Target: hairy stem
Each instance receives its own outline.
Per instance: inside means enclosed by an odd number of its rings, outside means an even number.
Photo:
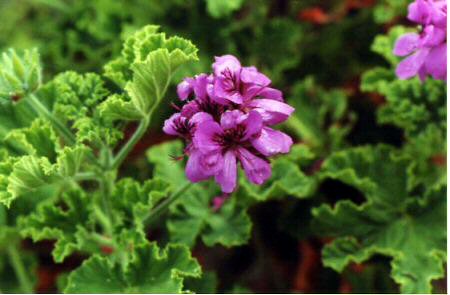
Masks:
[[[8,254],[10,262],[14,270],[19,282],[22,289],[21,291],[25,293],[30,294],[34,293],[32,283],[30,279],[27,274],[26,270],[20,255],[17,248],[16,249],[17,244],[12,244],[7,247]]]
[[[132,136],[117,154],[112,162],[111,167],[111,169],[117,169],[122,163],[137,143],[142,137],[145,133],[149,125],[150,121],[148,117],[143,119],[140,123],[138,127]]]
[[[148,225],[151,223],[165,211],[172,204],[177,200],[192,186],[192,182],[187,182],[175,192],[170,196],[164,200],[160,203],[144,217],[144,224]]]

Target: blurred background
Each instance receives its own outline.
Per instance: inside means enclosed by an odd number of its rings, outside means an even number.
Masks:
[[[375,115],[377,107],[384,103],[383,97],[375,94],[361,93],[359,84],[362,73],[375,66],[388,66],[384,59],[370,50],[376,34],[385,34],[393,25],[408,24],[405,17],[408,0],[151,0],[0,0],[0,49],[38,47],[47,79],[65,70],[102,72],[104,64],[119,54],[123,40],[135,30],[147,24],[157,24],[169,35],[177,35],[191,40],[199,49],[200,61],[184,68],[178,73],[177,84],[183,77],[209,71],[214,55],[235,54],[244,65],[254,65],[272,79],[274,87],[282,90],[286,98],[298,100],[296,116],[310,116],[322,112],[326,112],[318,126],[317,136],[323,135],[319,153],[324,156],[344,146],[385,142],[399,147],[402,143],[402,131],[392,125],[377,125]],[[318,190],[319,197],[312,200],[286,199],[261,203],[249,209],[253,224],[252,236],[248,245],[228,249],[218,246],[209,249],[199,241],[193,252],[206,271],[211,270],[220,292],[259,293],[263,292],[280,293],[289,292],[312,293],[361,293],[398,292],[398,288],[389,276],[389,259],[379,256],[366,263],[350,265],[341,275],[321,265],[320,250],[329,240],[314,236],[310,228],[310,209],[320,201],[335,202],[343,196],[359,203],[364,198],[358,191],[337,181],[325,181]],[[58,273],[78,267],[83,257],[73,256],[63,264],[54,264],[50,254],[51,242],[33,244],[26,240],[26,247],[38,255],[38,291],[50,293],[58,290]],[[136,148],[125,173],[145,177],[146,169],[141,157],[149,146],[170,139],[159,130],[163,120],[172,111],[168,103],[161,108],[159,120],[154,120],[150,138],[146,137]],[[176,101],[175,83],[169,93],[168,101]],[[297,141],[309,139],[304,135],[290,132]],[[327,136],[332,128],[342,130],[339,136]],[[445,290],[444,282],[437,281],[438,290]],[[163,235],[156,230],[151,237]]]

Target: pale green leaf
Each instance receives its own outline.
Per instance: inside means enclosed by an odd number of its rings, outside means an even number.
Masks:
[[[334,154],[323,164],[323,177],[338,180],[355,187],[363,193],[367,201],[359,206],[348,200],[339,201],[332,209],[329,205],[323,205],[313,210],[315,230],[325,236],[339,237],[323,249],[324,264],[340,272],[351,262],[362,263],[377,254],[392,257],[392,277],[401,287],[402,292],[411,293],[431,293],[431,281],[444,275],[443,264],[446,260],[446,205],[445,190],[441,189],[432,191],[421,196],[408,193],[408,160],[393,149],[386,146],[356,148]]]
[[[130,253],[131,257],[125,265],[121,265],[98,255],[93,256],[82,264],[83,265],[70,274],[65,292],[68,293],[181,293],[183,290],[183,281],[185,277],[199,277],[201,273],[200,265],[191,256],[189,250],[185,247],[177,245],[169,244],[163,251],[154,243],[136,246],[134,251]]]

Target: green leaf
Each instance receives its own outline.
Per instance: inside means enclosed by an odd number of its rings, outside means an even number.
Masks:
[[[228,247],[242,245],[246,243],[250,237],[252,223],[246,212],[246,208],[239,204],[235,196],[231,196],[221,208],[216,213],[212,208],[210,199],[214,196],[213,190],[197,187],[189,190],[189,191],[178,204],[172,208],[170,217],[167,222],[167,226],[170,234],[171,240],[175,242],[179,242],[190,246],[194,246],[198,236],[201,236],[202,240],[206,245],[211,246],[218,244]]]
[[[7,191],[11,194],[12,200],[27,193],[31,193],[42,187],[56,182],[61,180],[61,178],[57,173],[54,166],[49,162],[47,158],[40,158],[33,156],[23,156],[13,166],[12,171],[8,178],[8,182]],[[5,204],[9,207],[9,202]]]
[[[388,35],[380,35],[376,36],[371,48],[374,52],[384,57],[392,66],[396,66],[401,59],[400,57],[394,55],[393,52],[394,45],[397,39],[402,35],[413,30],[400,26],[396,26],[391,28]]]
[[[4,142],[5,148],[3,157],[0,160],[0,202],[8,206],[10,205],[11,201],[21,196],[32,193],[49,186],[55,186],[63,189],[66,184],[73,182],[78,172],[85,168],[87,158],[91,150],[85,146],[81,145],[61,148],[57,138],[53,130],[48,122],[41,119],[37,119],[27,128],[14,129],[5,137]],[[6,149],[10,151],[6,153]]]
[[[94,225],[89,208],[89,197],[80,190],[72,190],[62,194],[62,203],[58,204],[52,203],[44,203],[38,207],[37,211],[25,217],[19,218],[19,226],[23,235],[30,237],[35,241],[53,239],[57,240],[52,254],[56,262],[61,262],[68,256],[75,251],[80,250],[85,243],[84,238],[86,229],[93,228]]]
[[[88,259],[78,269],[71,273],[68,279],[68,285],[64,291],[67,293],[181,293],[183,290],[183,281],[185,277],[199,277],[201,273],[201,269],[198,263],[191,256],[189,250],[185,247],[179,245],[169,244],[162,252],[155,243],[148,243],[136,247],[134,251],[129,254],[131,257],[125,265],[121,265],[99,255],[95,255]]]
[[[305,172],[306,168],[310,166],[314,160],[315,156],[307,146],[302,144],[294,145],[293,146],[289,155],[284,155],[280,156],[271,162],[272,170],[272,176],[261,186],[254,185],[249,182],[242,172],[240,176],[240,186],[244,189],[245,194],[259,201],[263,201],[274,198],[280,198],[286,196],[294,196],[298,198],[305,198],[310,196],[317,190],[317,178],[312,175],[307,175]]]
[[[142,184],[129,178],[125,178],[116,183],[111,194],[111,209],[113,217],[113,236],[97,232],[100,227],[105,226],[103,222],[104,214],[97,205],[100,196],[97,192],[86,193],[78,189],[73,189],[63,193],[61,199],[56,199],[41,204],[36,212],[24,217],[20,218],[21,233],[25,236],[30,237],[35,241],[53,239],[57,240],[53,254],[55,261],[61,262],[69,255],[75,251],[81,251],[89,253],[95,253],[100,252],[103,246],[118,248],[127,252],[130,246],[145,240],[144,222],[149,212],[157,202],[168,195],[170,188],[167,183],[159,179],[148,180]],[[119,249],[113,255],[120,253]]]
[[[216,273],[207,271],[202,274],[201,278],[186,278],[184,281],[184,285],[186,290],[193,292],[197,294],[208,294],[217,293],[218,278],[217,277]]]
[[[410,2],[409,0],[382,0],[377,2],[373,11],[375,22],[380,23],[387,23],[398,17],[402,17],[406,16],[407,11],[407,7]]]
[[[355,119],[355,115],[348,111],[348,104],[347,97],[343,91],[337,90],[327,91],[316,85],[312,78],[308,78],[298,84],[296,84],[288,101],[296,110],[286,124],[289,129],[299,138],[319,152],[338,149],[344,146],[344,139],[351,129],[352,123]]]
[[[114,145],[118,140],[122,138],[122,133],[110,121],[103,117],[101,106],[107,98],[109,94],[101,77],[97,74],[89,73],[83,75],[68,71],[59,75],[43,86],[37,94],[40,100],[44,102],[55,117],[64,124],[69,126],[76,134],[76,141],[79,143],[92,143],[97,146],[101,146],[105,143],[109,145]]]
[[[120,120],[131,121],[135,121],[141,119],[141,115],[130,100],[127,100],[127,96],[115,94],[110,96],[106,101],[99,106],[100,110],[101,116],[107,120],[112,121]]]
[[[146,26],[128,38],[125,44],[120,57],[113,61],[105,67],[105,75],[114,81],[120,86],[125,88],[129,98],[122,96],[112,96],[108,98],[102,107],[103,116],[111,120],[136,120],[149,117],[162,100],[173,76],[178,67],[185,63],[198,60],[196,47],[190,42],[184,39],[177,37],[166,38],[165,33],[158,33],[158,26]]]
[[[144,232],[144,222],[152,208],[162,199],[168,196],[171,190],[170,184],[162,179],[156,179],[148,180],[141,185],[140,183],[130,178],[125,178],[117,182],[115,186],[111,197],[113,204],[113,208],[116,212],[115,215],[119,217],[122,226],[135,228]]]
[[[8,150],[18,155],[30,155],[40,157],[45,157],[52,161],[54,161],[56,157],[56,151],[60,148],[57,137],[49,122],[42,119],[37,119],[31,123],[30,127],[14,129],[5,136],[3,145],[7,147]]]
[[[377,254],[392,257],[392,277],[401,287],[401,292],[412,293],[431,293],[431,281],[444,275],[443,265],[446,260],[446,206],[445,189],[440,189],[427,193],[420,197],[408,192],[408,159],[399,155],[398,151],[386,146],[362,147],[336,153],[326,160],[323,166],[323,177],[339,180],[360,190],[368,200],[359,206],[348,200],[339,201],[332,209],[329,205],[323,205],[313,210],[315,230],[325,236],[339,237],[323,249],[323,264],[341,272],[350,262],[360,263]]]
[[[27,95],[27,94],[35,91],[41,86],[41,68],[39,60],[39,56],[37,50],[26,50],[19,54],[12,49],[2,53],[2,57],[0,61],[0,101],[4,100],[8,101],[12,99],[16,100]]]
[[[199,235],[206,244],[211,246],[218,243],[229,247],[243,244],[250,238],[251,224],[250,219],[246,212],[246,207],[239,203],[233,195],[218,212],[214,212],[211,205],[211,201],[214,196],[220,195],[220,191],[216,185],[212,183],[204,183],[200,184],[195,184],[180,198],[179,202],[171,207],[171,214],[167,222],[167,225],[172,241],[183,243],[190,246],[194,245]],[[181,155],[183,151],[182,145],[180,141],[174,141],[155,146],[147,151],[147,156],[149,160],[154,166],[154,176],[165,180],[176,190],[186,183],[186,178],[184,174],[184,164],[180,162],[177,163],[169,161],[169,155]]]
[[[213,17],[215,18],[219,18],[230,15],[233,11],[240,9],[244,2],[244,0],[230,0],[226,1],[216,0],[206,0],[207,8],[208,13]]]
[[[183,155],[183,143],[177,139],[176,141],[172,141],[153,146],[147,150],[146,154],[148,161],[154,165],[153,175],[162,179],[170,183],[174,190],[180,188],[188,181],[185,175],[183,162],[179,162],[171,161],[171,157],[178,157]]]

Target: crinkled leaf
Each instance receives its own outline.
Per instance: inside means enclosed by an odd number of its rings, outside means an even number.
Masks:
[[[144,231],[144,221],[150,211],[160,200],[169,195],[171,188],[167,181],[160,179],[156,179],[148,180],[141,185],[141,184],[134,180],[129,178],[125,178],[116,183],[111,197],[113,203],[113,207],[116,212],[116,217],[119,217],[121,223],[127,227],[131,227]]]
[[[377,35],[371,47],[372,51],[373,51],[382,56],[393,66],[397,65],[402,58],[394,55],[393,51],[394,45],[397,39],[402,35],[406,33],[411,31],[411,30],[401,26],[396,26],[391,28],[388,35]]]
[[[53,252],[53,256],[56,262],[61,262],[69,255],[73,252],[80,249],[84,242],[83,239],[86,229],[94,226],[89,208],[90,197],[79,190],[72,190],[62,194],[62,203],[45,203],[38,207],[37,211],[19,220],[19,225],[24,236],[29,236],[35,241],[53,239],[57,240]]]
[[[98,255],[94,255],[82,264],[83,265],[70,274],[65,292],[68,293],[181,293],[183,290],[183,281],[185,277],[199,277],[201,273],[201,269],[196,260],[192,258],[188,248],[179,245],[169,244],[163,251],[154,243],[137,246],[134,251],[129,254],[131,257],[124,266]]]
[[[246,194],[259,201],[267,200],[273,198],[288,196],[294,196],[300,198],[305,198],[311,196],[315,191],[317,187],[317,178],[313,175],[306,175],[309,170],[315,156],[307,146],[303,145],[294,145],[291,150],[289,155],[282,155],[271,161],[272,171],[272,176],[261,186],[254,185],[249,182],[242,172],[240,176],[240,184],[245,190]]]
[[[327,91],[317,86],[312,78],[308,78],[295,86],[288,101],[296,110],[286,124],[289,129],[296,134],[299,138],[319,151],[333,150],[344,146],[343,140],[350,130],[354,119],[354,114],[348,111],[348,104],[347,97],[344,92],[337,90]]]
[[[102,111],[103,115],[110,120],[136,120],[149,116],[158,105],[164,96],[168,86],[175,72],[179,66],[187,62],[197,60],[197,50],[192,43],[184,39],[177,37],[166,38],[165,33],[157,33],[158,27],[154,26],[146,26],[127,39],[124,46],[121,57],[115,60],[106,66],[106,75],[120,85],[125,88],[129,97],[119,96],[113,96],[108,98],[102,106]]]
[[[76,134],[77,142],[90,142],[99,145],[106,143],[113,146],[122,136],[122,133],[110,122],[102,118],[100,105],[107,98],[109,91],[107,90],[101,77],[97,74],[89,73],[83,75],[72,72],[66,72],[57,76],[52,80],[43,86],[38,93],[39,97],[60,121],[69,126]]]
[[[81,170],[83,165],[86,165],[86,160],[91,151],[86,147],[82,145],[60,148],[57,137],[47,121],[36,119],[29,128],[14,129],[4,138],[5,153],[0,162],[0,202],[8,206],[10,205],[11,201],[25,194],[33,193],[42,188],[54,185],[61,188],[74,177]],[[6,149],[10,151],[6,153]],[[15,157],[10,154],[13,153]]]
[[[0,62],[0,102],[4,103],[12,99],[16,100],[21,98],[28,94],[33,92],[38,89],[41,83],[41,68],[38,55],[37,50],[26,50],[19,54],[15,50],[11,49],[3,53]]]
[[[348,200],[339,201],[333,209],[328,205],[323,205],[313,210],[315,218],[316,231],[326,236],[339,237],[323,249],[324,264],[341,272],[350,262],[363,262],[376,254],[380,254],[392,257],[392,277],[401,287],[402,292],[413,293],[429,293],[431,289],[431,281],[444,275],[443,264],[446,260],[446,205],[445,190],[441,189],[433,191],[422,196],[411,195],[408,191],[408,158],[399,156],[398,152],[386,146],[362,147],[336,153],[326,160],[323,166],[323,177],[339,180],[360,190],[368,200],[359,206]]]
[[[6,135],[3,141],[3,145],[6,146],[9,151],[18,155],[30,155],[40,157],[45,157],[54,162],[56,155],[56,151],[60,148],[57,137],[50,123],[42,119],[37,119],[31,123],[30,127],[14,129]]]
[[[167,222],[172,241],[179,242],[192,246],[194,245],[198,236],[208,245],[213,245],[219,243],[226,246],[231,246],[240,245],[246,242],[250,236],[251,224],[250,219],[246,212],[246,208],[239,203],[233,195],[218,212],[214,212],[211,205],[212,198],[220,194],[217,185],[210,183],[202,183],[200,184],[195,184],[181,197],[179,202],[172,207],[171,214]],[[154,166],[154,176],[161,178],[170,183],[174,190],[184,185],[187,180],[184,174],[184,165],[180,162],[177,163],[169,160],[170,155],[180,155],[183,150],[182,145],[180,141],[167,142],[153,147],[147,151],[147,156],[149,160]]]
[[[108,98],[105,102],[100,105],[101,116],[107,120],[114,121],[118,120],[133,121],[141,119],[141,115],[137,109],[136,109],[131,101],[127,99],[127,97],[123,95],[114,94]]]

